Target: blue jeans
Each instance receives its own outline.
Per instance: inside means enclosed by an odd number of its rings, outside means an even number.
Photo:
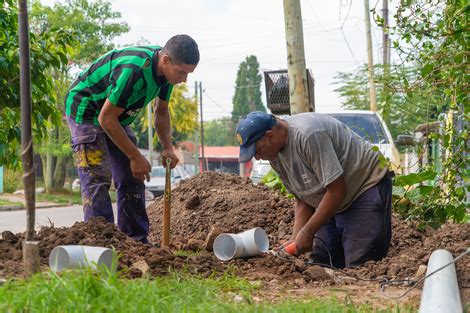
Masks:
[[[109,190],[113,178],[117,193],[117,216],[118,226],[121,231],[139,241],[146,243],[149,230],[149,221],[145,206],[145,186],[143,182],[133,177],[130,166],[130,161],[124,153],[117,147],[100,126],[89,124],[78,124],[68,117],[68,122],[72,137],[72,146],[76,160],[80,180],[84,214],[84,220],[87,221],[91,218],[100,216],[105,218],[108,222],[114,223],[114,217]],[[128,125],[124,130],[133,143],[136,144],[136,138]]]
[[[311,261],[324,264],[330,265],[330,260],[329,255],[331,255],[333,266],[340,268],[357,266],[371,260],[377,261],[385,257],[388,251],[391,239],[391,210],[392,182],[393,172],[389,172],[385,176],[378,184],[361,194],[346,211],[336,214],[324,225],[316,232],[314,241],[311,256]]]

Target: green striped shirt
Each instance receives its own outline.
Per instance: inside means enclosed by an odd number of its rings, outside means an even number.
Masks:
[[[79,76],[71,86],[65,98],[66,114],[71,117],[79,124],[92,124],[99,125],[98,117],[107,97],[114,106],[124,108],[124,112],[119,117],[120,124],[124,126],[131,124],[141,110],[153,99],[157,96],[164,101],[169,101],[173,86],[162,76],[158,76],[156,71],[158,59],[157,54],[162,48],[158,46],[139,46],[114,50],[107,53],[95,61],[84,71]]]

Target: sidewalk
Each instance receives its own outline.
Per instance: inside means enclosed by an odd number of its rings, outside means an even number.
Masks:
[[[0,200],[3,200],[16,203],[22,203],[20,204],[4,205],[0,205],[0,212],[9,211],[25,210],[25,200],[23,195],[4,194],[0,194]],[[38,209],[68,206],[66,204],[62,204],[51,202],[36,202],[35,204],[35,208]]]

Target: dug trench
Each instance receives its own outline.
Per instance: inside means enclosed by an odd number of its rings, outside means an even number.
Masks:
[[[206,172],[184,181],[172,191],[170,248],[159,248],[153,245],[139,243],[123,234],[112,224],[106,222],[101,218],[94,219],[87,223],[79,222],[70,227],[56,228],[52,226],[43,227],[35,236],[40,243],[41,268],[48,271],[48,257],[54,246],[77,244],[115,248],[119,255],[118,270],[129,279],[147,276],[167,275],[171,270],[182,270],[205,277],[221,274],[228,270],[253,281],[261,281],[260,300],[275,300],[282,295],[301,297],[314,293],[318,296],[328,294],[334,290],[347,293],[348,297],[357,296],[357,302],[386,303],[387,297],[380,295],[380,281],[392,281],[415,280],[421,277],[419,271],[420,265],[426,265],[431,253],[438,248],[446,249],[456,257],[470,247],[470,224],[444,224],[438,229],[418,230],[414,224],[405,222],[394,216],[392,222],[392,240],[388,256],[379,262],[371,261],[359,267],[348,269],[344,272],[333,271],[304,263],[305,259],[286,259],[267,254],[251,258],[220,262],[211,251],[211,242],[217,234],[224,232],[236,233],[255,227],[262,227],[268,235],[271,247],[276,247],[290,238],[294,218],[293,201],[262,185],[253,185],[249,179],[230,174]],[[0,278],[10,278],[23,276],[21,243],[24,233],[15,234],[5,231],[0,240]],[[147,207],[151,228],[149,238],[151,242],[160,243],[163,201],[160,197]],[[466,256],[455,264],[463,303],[470,303],[470,257]],[[411,286],[405,283],[400,286],[383,286],[393,295],[400,295]],[[421,284],[405,297],[406,301],[419,302]],[[173,253],[183,250],[187,253]],[[356,280],[354,276],[366,280]]]

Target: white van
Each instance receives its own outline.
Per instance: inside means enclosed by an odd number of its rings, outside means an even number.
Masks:
[[[332,116],[345,124],[349,127],[356,133],[363,138],[379,148],[379,150],[386,158],[390,160],[392,169],[398,169],[400,166],[400,156],[392,137],[385,123],[377,112],[375,112],[364,110],[346,110],[344,111],[320,113]],[[255,184],[259,182],[269,171],[271,168],[268,161],[263,160],[254,161],[253,168],[250,177]]]

